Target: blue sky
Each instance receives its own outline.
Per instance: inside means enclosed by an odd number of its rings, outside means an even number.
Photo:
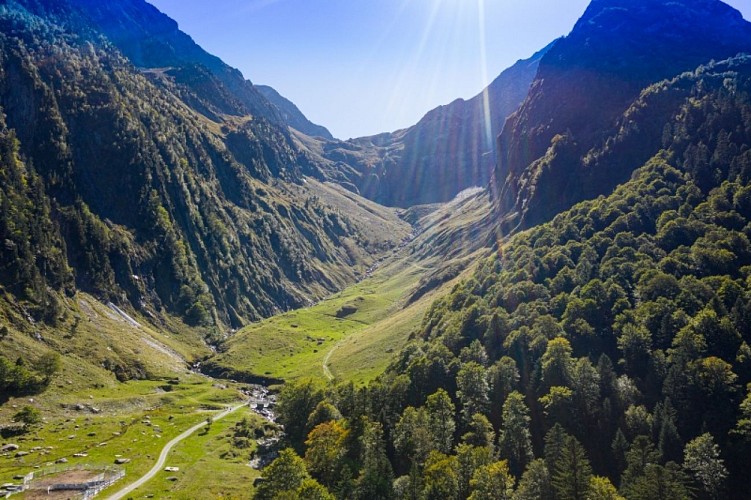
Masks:
[[[502,71],[519,59],[527,57],[557,37],[568,33],[590,0],[197,0],[147,0],[171,17],[204,48],[240,70],[255,83],[269,85],[294,102],[313,121],[327,127],[339,138],[356,137],[394,130],[414,124],[430,109],[460,97],[467,98],[476,94]],[[747,0],[728,1],[751,19],[751,3]]]

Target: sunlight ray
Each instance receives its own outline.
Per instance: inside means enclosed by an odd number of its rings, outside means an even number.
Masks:
[[[483,106],[485,139],[487,145],[492,145],[493,140],[491,130],[492,130],[490,106],[488,87],[489,82],[487,56],[485,6],[485,0],[478,0],[478,16],[479,30],[480,52],[481,76],[483,84]]]

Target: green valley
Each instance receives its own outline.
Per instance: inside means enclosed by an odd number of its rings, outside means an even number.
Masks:
[[[481,46],[482,92],[439,106],[400,130],[342,140],[307,117],[295,103],[270,86],[258,85],[205,49],[147,0],[0,0],[0,498],[337,500],[703,500],[751,498],[751,141],[751,24],[740,11],[719,0],[593,0],[568,33],[488,79],[493,23],[485,14],[501,7],[484,2],[397,2],[361,3],[227,2],[229,14],[203,2],[180,2],[181,13],[224,41],[240,32],[210,22],[221,14],[242,25],[242,35],[265,33],[263,42],[237,48],[235,55],[263,75],[259,62],[282,69],[296,95],[334,85],[325,105],[346,103],[353,111],[380,101],[385,114],[396,115],[464,75],[437,73],[421,96],[408,95],[408,79],[429,69],[406,57],[388,104],[347,81],[367,74],[379,84],[394,63],[379,52],[419,37],[418,52],[443,62]],[[524,11],[536,28],[547,30],[538,1],[529,0]],[[377,33],[379,49],[368,56],[355,52],[358,40]],[[391,30],[423,15],[427,28],[395,35]],[[432,47],[432,29],[456,27],[440,48]],[[329,43],[343,35],[348,39],[319,54],[316,36]],[[286,25],[252,24],[275,13]],[[322,74],[340,66],[350,69],[347,77]],[[294,62],[283,60],[285,44],[294,45]],[[562,14],[561,5],[547,3],[544,14]]]

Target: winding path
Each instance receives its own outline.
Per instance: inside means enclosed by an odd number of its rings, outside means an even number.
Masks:
[[[142,486],[160,472],[164,466],[168,455],[172,448],[198,430],[205,427],[207,422],[204,420],[185,431],[167,443],[162,450],[156,464],[152,468],[150,471],[134,482],[119,491],[108,497],[108,500],[120,500],[138,488]],[[245,406],[245,404],[229,408],[218,414],[212,417],[213,422],[219,420]]]
[[[329,350],[322,363],[322,369],[324,374],[329,381],[334,380],[334,376],[330,370],[328,366],[331,356],[335,350],[339,347],[342,342],[343,341],[339,341]]]

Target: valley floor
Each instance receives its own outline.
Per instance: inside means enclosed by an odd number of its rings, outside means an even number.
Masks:
[[[363,384],[380,374],[410,338],[433,299],[450,291],[454,283],[471,270],[493,240],[489,225],[479,223],[491,209],[486,193],[477,190],[446,205],[416,208],[403,215],[414,223],[413,237],[384,257],[358,283],[313,306],[280,315],[242,329],[228,339],[221,350],[203,363],[214,373],[225,372],[229,380],[221,380],[188,371],[185,367],[211,353],[193,336],[175,325],[149,326],[149,318],[130,317],[81,293],[74,304],[79,315],[71,333],[46,333],[48,345],[66,349],[62,369],[45,392],[32,397],[10,398],[0,407],[1,426],[12,429],[11,416],[28,404],[40,409],[44,420],[26,433],[14,436],[7,432],[1,443],[19,446],[0,455],[0,484],[19,484],[21,476],[33,471],[81,466],[111,466],[119,462],[127,476],[100,494],[103,499],[115,494],[154,468],[165,445],[190,429],[199,430],[183,437],[166,455],[164,465],[177,468],[175,472],[160,470],[128,495],[144,497],[194,498],[199,490],[204,498],[246,498],[251,496],[253,480],[260,474],[248,465],[258,445],[256,439],[246,439],[238,429],[254,429],[251,434],[263,440],[273,431],[271,424],[245,406],[244,381],[256,378],[284,380],[306,377]],[[120,383],[112,379],[111,373],[76,358],[76,342],[101,357],[102,363],[139,361],[150,379]],[[206,426],[206,422],[228,407],[238,410]],[[37,344],[14,337],[32,355]]]

